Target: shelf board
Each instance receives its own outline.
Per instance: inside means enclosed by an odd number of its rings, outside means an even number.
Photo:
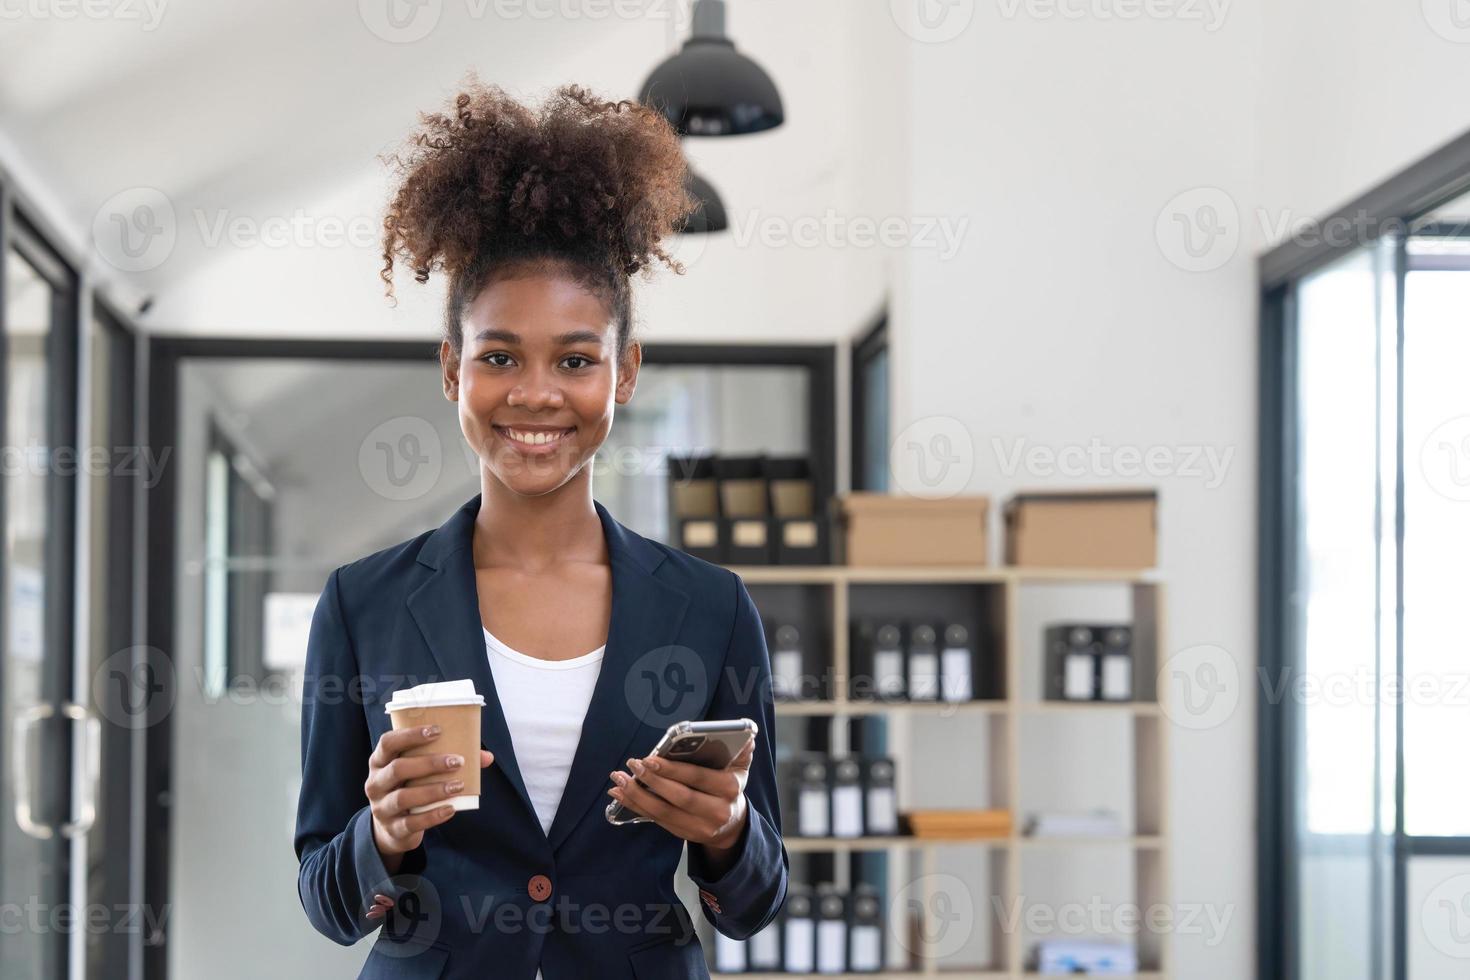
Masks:
[[[1159,571],[1154,569],[1098,568],[1064,568],[1020,567],[1012,566],[1007,570],[1022,582],[1075,582],[1079,583],[1102,582],[1116,582],[1138,584],[1157,584],[1162,580]]]
[[[911,702],[907,701],[875,702],[842,700],[775,701],[775,710],[778,715],[803,716],[816,716],[842,714],[857,715],[901,714],[905,713],[945,715],[958,712],[973,713],[1003,713],[1009,709],[1008,702],[996,699],[953,702]]]
[[[1021,704],[1021,712],[1029,714],[1081,714],[1096,713],[1100,714],[1119,713],[1145,717],[1157,716],[1161,714],[1160,706],[1154,702],[1026,702]]]
[[[842,566],[755,565],[726,565],[727,570],[737,573],[747,584],[832,584],[840,580],[847,568]]]
[[[1069,582],[1092,583],[1156,584],[1160,581],[1158,570],[1087,568],[1056,568],[968,565],[938,566],[860,566],[730,565],[725,567],[739,575],[748,584],[800,584],[815,585],[883,583],[928,583],[1001,584],[1012,580],[1024,583]]]
[[[908,835],[846,838],[785,836],[783,840],[788,853],[871,851],[885,850],[893,848],[914,848],[918,849],[955,846],[1008,847],[1012,839],[1008,836],[956,838],[919,837]]]
[[[1085,836],[1081,835],[1055,836],[1023,836],[1019,838],[1020,844],[1026,848],[1106,847],[1111,846],[1130,847],[1139,850],[1161,850],[1164,846],[1163,838],[1155,835],[1135,836]]]
[[[824,974],[811,973],[807,975],[852,980],[931,980],[935,977],[963,977],[967,980],[1008,980],[1014,975],[1003,971],[971,970],[940,967],[935,973],[927,973],[919,970]],[[711,972],[711,978],[741,978],[745,980],[789,980],[794,974],[781,972],[773,973],[731,973]]]

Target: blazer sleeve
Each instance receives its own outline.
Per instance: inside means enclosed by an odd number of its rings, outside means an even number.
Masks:
[[[298,894],[309,921],[320,933],[345,946],[380,928],[382,921],[365,918],[376,892],[398,899],[407,889],[402,878],[421,873],[426,863],[422,845],[405,855],[397,875],[389,876],[373,838],[371,814],[364,788],[373,745],[364,714],[363,684],[342,609],[338,568],[329,578],[315,609],[309,635],[302,701],[302,778],[293,844],[299,861]]]
[[[760,726],[745,792],[748,820],[735,846],[735,860],[715,878],[699,847],[689,847],[688,875],[700,889],[704,916],[725,936],[744,940],[772,922],[784,901],[788,881],[789,861],[781,835],[781,820],[777,795],[774,746],[775,726],[769,658],[761,619],[742,579],[732,575],[736,592],[736,610],[729,643],[707,716],[716,719],[751,717]]]

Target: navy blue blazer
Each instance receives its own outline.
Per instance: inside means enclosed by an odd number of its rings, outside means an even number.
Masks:
[[[706,959],[672,881],[685,843],[653,823],[612,827],[603,817],[611,771],[650,751],[669,724],[679,720],[751,717],[761,726],[747,786],[748,819],[731,866],[715,877],[692,848],[687,871],[700,890],[703,915],[724,935],[744,939],[770,922],[785,898],[789,861],[781,838],[773,753],[774,722],[768,655],[759,615],[739,576],[629,531],[596,503],[611,562],[612,610],[604,657],[564,792],[549,833],[543,832],[527,794],[495,690],[483,636],[470,546],[479,495],[436,530],[333,571],[316,606],[308,645],[302,720],[302,780],[295,834],[300,900],[314,928],[344,946],[378,932],[360,978],[532,978],[539,967],[545,979],[707,977]],[[483,773],[480,805],[429,831],[391,877],[375,847],[365,786],[370,753],[390,723],[383,706],[396,690],[431,681],[465,678],[485,697],[481,738],[496,760]],[[396,907],[381,921],[364,917],[376,892],[393,896]]]

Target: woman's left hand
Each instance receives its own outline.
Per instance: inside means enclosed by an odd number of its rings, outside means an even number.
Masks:
[[[748,818],[747,804],[744,793],[753,754],[753,737],[724,770],[716,770],[654,756],[627,760],[633,776],[619,770],[610,774],[615,784],[608,794],[639,815],[647,817],[677,837],[717,852],[726,851],[736,843]]]

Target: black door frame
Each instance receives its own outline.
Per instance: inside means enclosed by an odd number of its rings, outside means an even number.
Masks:
[[[8,263],[11,251],[22,257],[53,289],[47,342],[45,444],[52,455],[60,448],[77,449],[77,393],[80,281],[75,269],[46,241],[9,184],[0,173],[0,263]],[[57,709],[72,700],[76,648],[74,642],[75,525],[76,468],[52,464],[46,474],[46,540],[42,571],[44,592],[42,702]],[[43,781],[36,809],[56,831],[52,839],[36,842],[50,856],[43,891],[66,902],[70,897],[71,855],[70,840],[59,833],[60,822],[71,819],[71,727],[59,713],[46,723],[41,744],[42,771],[53,776]],[[2,268],[0,272],[0,362],[0,380],[8,376],[7,288]],[[64,929],[50,933],[52,960],[65,969],[69,961],[70,934]],[[0,759],[8,770],[11,762],[10,731],[0,730]],[[0,430],[8,441],[8,399],[0,396]],[[0,481],[0,537],[4,537],[5,509],[4,481]],[[3,577],[5,564],[0,563],[0,589],[10,588]],[[5,670],[0,670],[0,698],[4,695]],[[0,620],[0,631],[9,627]]]
[[[875,487],[866,485],[865,474],[871,461],[868,457],[868,435],[867,414],[872,395],[866,382],[866,369],[875,358],[889,350],[888,315],[886,309],[874,324],[852,347],[850,376],[851,406],[851,423],[850,486],[855,491],[885,491],[887,486]]]
[[[1259,257],[1260,314],[1259,318],[1258,653],[1262,677],[1283,677],[1296,667],[1291,596],[1297,591],[1295,542],[1299,528],[1291,505],[1297,487],[1296,348],[1297,285],[1305,276],[1384,235],[1470,233],[1470,228],[1447,229],[1423,221],[1435,209],[1470,192],[1470,133],[1465,133],[1327,216],[1319,226],[1365,229],[1361,236],[1344,241],[1326,235],[1282,244]],[[1292,737],[1301,715],[1292,698],[1260,699],[1257,723],[1258,803],[1257,897],[1258,977],[1262,980],[1298,980],[1295,913],[1299,896],[1296,785],[1298,766]],[[1406,896],[1408,863],[1416,856],[1470,856],[1470,838],[1409,837],[1403,829],[1403,705],[1397,706],[1396,819],[1393,835],[1390,973],[1392,980],[1408,980]],[[1399,419],[1395,512],[1397,553],[1402,556],[1404,522],[1402,428],[1403,281],[1408,267],[1404,245],[1400,241],[1396,262]],[[1402,678],[1402,614],[1398,614],[1395,672]],[[1403,572],[1401,559],[1395,569],[1397,608],[1403,606]]]

